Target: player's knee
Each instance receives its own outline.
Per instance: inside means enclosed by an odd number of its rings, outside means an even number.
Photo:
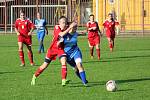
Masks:
[[[46,57],[44,62],[48,63],[48,64],[52,61],[50,59]]]
[[[77,58],[75,61],[76,65],[78,65],[82,66],[82,59],[81,58]]]

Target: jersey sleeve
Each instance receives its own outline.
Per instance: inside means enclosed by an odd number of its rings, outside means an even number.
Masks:
[[[115,25],[119,25],[119,22],[117,21],[115,21]]]
[[[15,28],[18,29],[18,20],[16,20],[15,23]]]
[[[59,26],[60,25],[56,25],[54,28],[54,34],[52,34],[56,37],[58,37],[59,33],[62,32]]]
[[[90,28],[90,24],[91,23],[87,22],[86,27],[89,28]]]
[[[103,24],[104,28],[106,25],[106,21],[104,21]]]
[[[35,26],[30,19],[29,21],[28,19],[28,26],[31,30],[31,28],[35,28]]]
[[[44,18],[44,22],[43,24],[45,27],[47,23],[45,19]]]

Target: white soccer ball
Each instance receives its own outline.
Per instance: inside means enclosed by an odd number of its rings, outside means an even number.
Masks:
[[[110,80],[106,83],[106,87],[107,91],[114,92],[117,90],[116,82],[114,80]]]

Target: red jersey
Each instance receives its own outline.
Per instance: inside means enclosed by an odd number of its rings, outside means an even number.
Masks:
[[[91,21],[87,22],[87,28],[97,27],[96,28],[96,30],[88,30],[88,37],[92,37],[99,36],[98,32],[99,30],[99,28],[97,22],[89,22]]]
[[[57,43],[60,31],[61,33],[62,31],[59,25],[57,25],[54,27],[53,38],[51,46],[50,44],[50,49],[53,48],[58,48]]]
[[[57,56],[60,57],[63,55],[66,55],[64,51],[64,45],[58,46],[57,44],[59,36],[59,33],[62,32],[62,31],[59,25],[57,25],[54,27],[53,38],[52,42],[48,50],[47,51],[46,57],[52,60],[55,60]]]
[[[106,34],[115,34],[115,26],[120,24],[118,23],[120,22],[113,21],[109,21],[107,20],[103,23],[103,27],[104,26],[106,30]]]
[[[18,18],[15,23],[15,28],[19,31],[20,35],[24,36],[28,36],[29,31],[30,33],[31,28],[34,28],[34,24],[28,19],[22,20],[19,18]]]

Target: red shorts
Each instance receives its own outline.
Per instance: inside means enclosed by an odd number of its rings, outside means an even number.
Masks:
[[[113,33],[106,33],[106,37],[109,38],[115,38],[115,33],[111,34]]]
[[[96,46],[96,44],[100,44],[100,36],[98,35],[99,36],[89,37],[88,38],[88,39],[90,46]]]
[[[18,38],[18,42],[21,42],[28,45],[32,45],[32,37],[30,37],[32,36],[26,37],[19,35]]]
[[[53,48],[49,48],[47,51],[46,57],[50,59],[51,60],[56,60],[57,55],[58,57],[65,56],[66,56],[65,51],[64,53],[64,49]]]

